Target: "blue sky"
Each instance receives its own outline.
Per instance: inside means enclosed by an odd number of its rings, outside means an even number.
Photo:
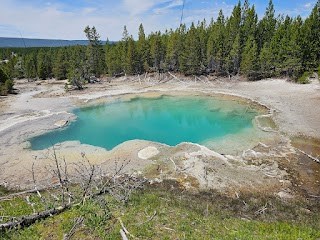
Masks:
[[[80,39],[84,39],[83,29],[88,25],[96,27],[101,36],[101,39],[120,40],[124,25],[126,25],[130,34],[136,37],[139,24],[143,23],[146,33],[153,31],[177,28],[179,25],[183,0],[1,0],[0,9],[0,37],[20,37],[20,33],[26,38]],[[224,12],[225,16],[230,16],[234,6],[239,0],[227,0],[223,1],[213,0],[186,0],[183,23],[189,24],[193,21],[197,21],[206,18],[208,22],[213,16],[215,20],[221,8]],[[277,14],[287,14],[291,16],[301,15],[303,18],[309,15],[317,0],[273,0]],[[256,9],[260,17],[262,17],[268,4],[269,0],[251,0],[250,3],[255,5]]]

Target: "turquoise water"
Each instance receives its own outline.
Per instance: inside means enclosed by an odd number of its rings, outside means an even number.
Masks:
[[[87,144],[102,147],[110,150],[119,144],[129,140],[137,139],[155,141],[173,146],[183,142],[201,143],[219,138],[229,134],[236,134],[249,128],[253,128],[252,120],[258,113],[251,109],[248,112],[248,106],[244,106],[233,101],[228,101],[216,99],[211,97],[187,96],[171,97],[173,96],[163,96],[159,98],[135,98],[129,101],[118,101],[111,103],[102,104],[97,106],[81,108],[74,110],[77,120],[62,130],[52,132],[30,139],[32,150],[38,150],[45,149],[57,143],[68,141],[78,140],[83,144]]]

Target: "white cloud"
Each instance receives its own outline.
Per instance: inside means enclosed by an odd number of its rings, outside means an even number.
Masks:
[[[304,4],[304,7],[308,9],[309,10],[311,10],[314,6],[316,2],[312,1],[314,2],[311,2]]]
[[[182,0],[122,0],[118,1],[96,0],[89,4],[80,7],[68,6],[63,3],[57,4],[55,0],[50,0],[40,5],[31,0],[27,1],[19,0],[1,0],[0,15],[0,36],[15,37],[20,37],[19,30],[25,38],[35,38],[83,39],[85,39],[83,29],[88,25],[96,27],[102,39],[119,40],[122,36],[123,26],[126,25],[129,33],[136,37],[137,35],[139,24],[143,23],[146,33],[159,30],[163,32],[167,29],[179,27],[180,21]],[[208,23],[212,17],[216,19],[220,9],[223,9],[224,15],[229,17],[234,6],[216,0],[212,1],[196,2],[193,0],[187,0],[185,9],[183,22],[188,25],[193,22],[206,18]],[[314,3],[310,2],[304,6],[312,8]],[[91,2],[87,0],[84,2]]]
[[[123,5],[126,11],[131,15],[135,16],[136,15],[142,14],[150,10],[154,7],[158,5],[169,1],[167,0],[124,0],[123,3]]]
[[[66,39],[84,39],[83,28],[88,25],[96,27],[101,36],[104,41],[107,37],[111,40],[120,40],[122,34],[123,26],[126,24],[130,34],[137,35],[139,23],[143,23],[147,33],[158,30],[164,31],[167,28],[173,27],[174,28],[178,26],[175,15],[163,16],[155,16],[151,11],[154,6],[168,2],[167,0],[150,0],[152,1],[137,0],[123,1],[127,8],[121,10],[122,4],[110,6],[94,7],[87,7],[70,10],[65,10],[65,6],[54,4],[34,5],[26,3],[20,4],[15,0],[1,0],[0,17],[0,36],[15,37],[20,37],[19,30],[25,38],[43,38]]]
[[[298,6],[294,8],[290,9],[287,9],[281,10],[278,12],[284,15],[295,16],[296,16],[300,15],[303,19],[307,18],[310,14],[311,11],[314,7],[316,3],[314,0],[313,2],[309,2],[304,4],[298,4]]]
[[[84,14],[88,14],[93,13],[98,10],[96,8],[92,8],[88,7],[89,8],[83,8],[82,11]]]
[[[175,7],[182,6],[183,4],[183,0],[177,0],[170,2],[168,5],[160,8],[156,8],[153,10],[155,14],[163,14],[167,12],[167,10],[168,10]]]

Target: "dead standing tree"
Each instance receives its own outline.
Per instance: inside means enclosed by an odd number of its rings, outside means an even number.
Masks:
[[[68,165],[65,159],[60,160],[55,149],[53,147],[52,154],[47,158],[51,159],[54,167],[51,169],[47,169],[50,174],[59,181],[58,184],[54,184],[44,188],[39,188],[36,181],[34,165],[33,164],[31,172],[34,185],[34,189],[6,196],[6,200],[9,198],[21,195],[36,193],[37,197],[40,199],[38,205],[42,204],[46,210],[38,212],[35,208],[35,203],[31,201],[30,197],[26,195],[26,200],[33,210],[33,214],[19,217],[9,216],[5,217],[11,221],[0,224],[0,231],[5,231],[10,229],[23,228],[29,226],[37,221],[54,215],[59,214],[72,207],[84,204],[86,200],[94,198],[101,195],[108,195],[119,201],[126,203],[134,190],[143,186],[146,180],[135,176],[134,174],[125,174],[124,169],[131,161],[124,161],[119,165],[117,160],[113,172],[103,172],[101,167],[91,164],[83,152],[82,155],[82,160],[74,164],[74,172],[72,175],[68,170]],[[81,185],[81,190],[78,189]]]

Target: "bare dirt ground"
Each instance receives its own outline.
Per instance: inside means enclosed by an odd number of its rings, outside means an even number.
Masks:
[[[120,161],[131,160],[125,170],[141,172],[153,181],[161,181],[166,178],[177,179],[183,187],[190,188],[215,189],[232,194],[238,191],[249,191],[274,193],[283,198],[289,198],[301,192],[311,195],[320,195],[320,165],[315,163],[308,159],[308,164],[300,161],[301,157],[292,145],[290,139],[295,136],[303,136],[320,139],[320,85],[317,80],[307,85],[294,84],[282,79],[271,79],[255,82],[249,82],[236,79],[216,79],[204,77],[192,78],[164,76],[160,79],[151,76],[143,77],[125,77],[113,79],[102,79],[101,83],[90,84],[82,91],[74,91],[64,92],[64,81],[51,80],[31,82],[24,80],[17,80],[15,86],[20,94],[0,98],[0,184],[17,188],[24,188],[32,185],[30,170],[34,162],[39,183],[45,184],[54,181],[50,176],[52,165],[51,155],[52,150],[33,151],[29,149],[28,138],[61,127],[54,124],[75,119],[70,112],[72,108],[112,98],[123,97],[127,94],[151,94],[155,92],[179,92],[213,94],[223,94],[243,97],[245,102],[253,104],[257,102],[262,106],[268,107],[279,131],[272,133],[270,140],[262,142],[228,155],[222,155],[198,144],[184,143],[172,147],[157,143],[136,140],[126,142],[109,151],[97,147],[80,144],[79,142],[68,142],[55,146],[56,151],[71,164],[82,158],[81,153],[85,152],[92,163],[97,164],[106,172],[113,168],[116,158]],[[239,144],[234,143],[235,148],[242,148]],[[244,139],[236,139],[237,142],[248,141]]]

